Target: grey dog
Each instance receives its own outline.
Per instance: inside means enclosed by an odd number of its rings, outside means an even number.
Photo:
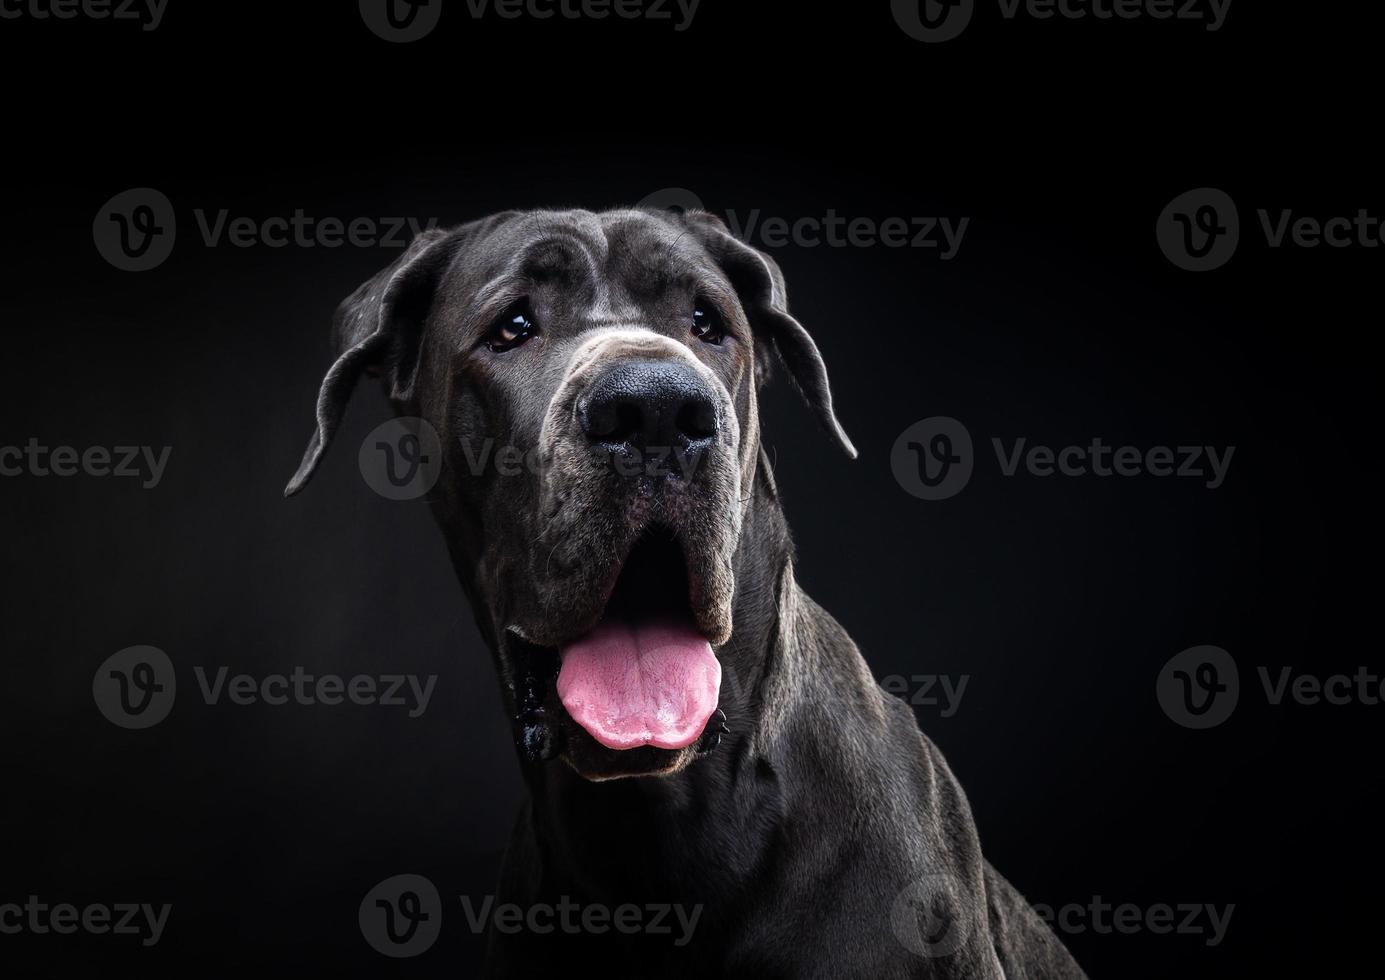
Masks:
[[[314,435],[286,493],[300,491],[318,465],[360,375],[379,376],[397,413],[426,420],[439,434],[442,474],[428,498],[497,669],[528,792],[513,831],[496,899],[509,904],[697,909],[692,937],[676,943],[658,927],[490,931],[487,975],[528,977],[582,965],[610,977],[1080,978],[1084,973],[1030,906],[984,859],[966,795],[906,704],[882,691],[850,637],[794,581],[792,545],[760,433],[757,392],[781,365],[828,433],[853,458],[856,451],[835,417],[825,365],[811,336],[789,312],[779,266],[706,212],[572,211],[505,212],[446,231],[424,231],[397,260],[342,302],[334,321],[335,360],[320,386]],[[469,465],[485,442],[523,449],[539,464],[516,472]]]

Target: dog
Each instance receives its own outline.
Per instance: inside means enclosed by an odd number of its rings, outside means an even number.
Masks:
[[[428,498],[498,673],[527,790],[505,857],[497,902],[608,911],[577,928],[489,930],[486,975],[530,978],[577,963],[608,977],[1082,978],[1084,974],[1037,913],[984,859],[964,791],[903,702],[881,690],[851,638],[795,582],[792,544],[760,432],[757,395],[774,370],[784,370],[830,437],[853,459],[857,453],[836,417],[825,365],[811,336],[788,309],[784,278],[774,259],[739,240],[711,213],[632,210],[507,211],[448,230],[424,230],[397,260],[341,302],[334,319],[335,360],[320,385],[314,433],[285,495],[301,491],[325,452],[361,375],[379,377],[397,414],[427,421],[440,437],[440,476]],[[676,908],[695,928],[682,941],[621,909]],[[534,464],[507,471],[471,465],[481,444],[514,447]]]

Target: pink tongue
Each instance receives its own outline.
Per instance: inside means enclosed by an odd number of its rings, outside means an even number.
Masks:
[[[623,622],[603,621],[591,632],[560,651],[562,663],[556,687],[566,711],[604,747],[620,750],[649,745],[666,749],[681,749],[697,740],[717,706],[721,668],[707,641],[690,627],[666,623],[633,625]]]

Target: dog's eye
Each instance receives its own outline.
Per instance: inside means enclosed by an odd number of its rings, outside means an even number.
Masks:
[[[493,325],[485,340],[486,345],[492,352],[501,353],[521,346],[538,332],[526,305],[516,304],[501,315]]]
[[[694,308],[692,318],[692,331],[695,336],[708,344],[719,345],[725,337],[724,327],[714,308],[704,302],[699,302]]]

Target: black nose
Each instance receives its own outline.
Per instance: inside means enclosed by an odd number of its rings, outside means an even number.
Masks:
[[[632,447],[647,450],[682,450],[702,448],[714,438],[719,428],[716,407],[707,385],[691,366],[668,361],[624,361],[616,364],[601,374],[578,403],[578,418],[587,438],[593,443],[614,447]]]

